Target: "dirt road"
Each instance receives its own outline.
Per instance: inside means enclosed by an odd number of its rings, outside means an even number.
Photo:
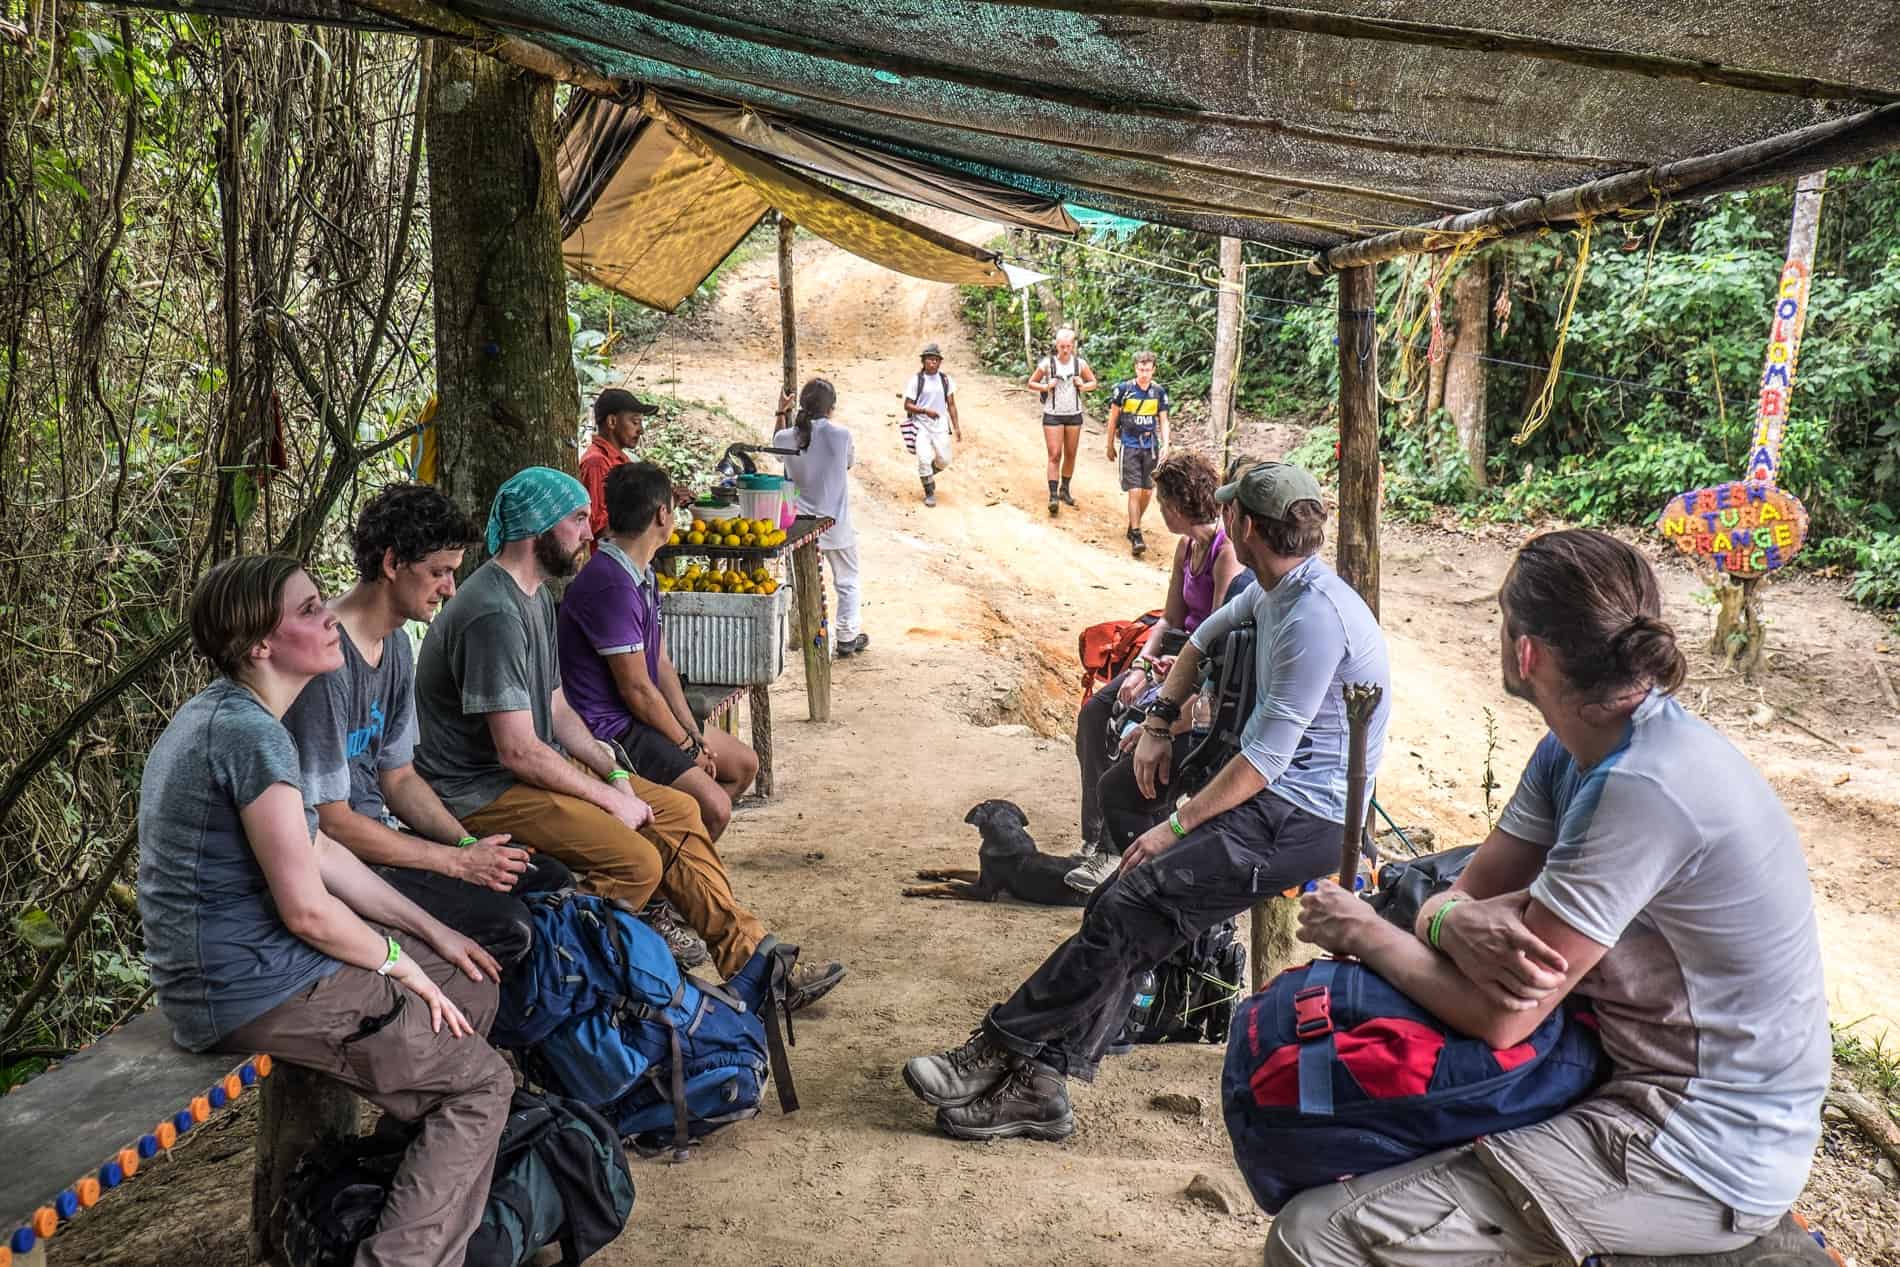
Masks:
[[[608,1267],[667,1261],[738,1267],[883,1263],[1256,1264],[1267,1225],[1262,1215],[1217,1213],[1183,1196],[1197,1172],[1239,1187],[1218,1113],[1218,1048],[1148,1048],[1110,1063],[1098,1084],[1074,1089],[1079,1130],[1067,1144],[958,1145],[940,1137],[896,1074],[905,1057],[956,1042],[1076,924],[1073,910],[905,900],[897,892],[918,867],[970,865],[977,839],[961,815],[988,796],[1017,800],[1044,848],[1067,851],[1076,843],[1076,770],[1068,732],[1077,698],[1074,635],[1082,625],[1159,605],[1171,541],[1152,517],[1150,561],[1131,561],[1121,537],[1120,494],[1091,427],[1075,489],[1081,511],[1047,516],[1040,431],[1030,398],[976,369],[948,288],[894,276],[810,240],[798,247],[802,372],[832,378],[860,454],[854,503],[863,557],[869,654],[837,665],[830,724],[808,724],[797,666],[775,688],[781,796],[740,814],[723,844],[739,894],[787,938],[850,964],[850,979],[799,1025],[794,1064],[805,1109],[727,1131],[685,1165],[637,1164],[638,1208],[628,1234],[596,1260]],[[1701,656],[1685,694],[1766,768],[1799,822],[1812,865],[1837,1019],[1900,1015],[1900,945],[1893,869],[1900,864],[1894,718],[1870,674],[1884,631],[1824,585],[1779,585],[1768,602],[1781,659],[1760,691],[1729,683]],[[1398,702],[1378,796],[1405,824],[1431,826],[1445,845],[1483,834],[1487,767],[1501,806],[1540,730],[1534,714],[1498,690],[1494,596],[1518,533],[1468,537],[1386,526],[1383,593]],[[725,408],[764,431],[778,377],[777,299],[770,258],[737,270],[711,313],[624,366],[633,382]],[[249,1151],[242,1121],[207,1135],[203,1164],[181,1166],[175,1202],[153,1184],[116,1237],[105,1210],[54,1243],[54,1262],[155,1261],[134,1246],[174,1244],[157,1227],[191,1228],[203,1262],[226,1261],[241,1238]],[[924,340],[941,341],[958,384],[965,439],[929,510],[896,432],[897,400]],[[1848,1189],[1858,1153],[1828,1168],[1806,1205],[1866,1223],[1861,1262],[1883,1261],[1881,1217]],[[1671,619],[1686,631],[1707,628],[1692,574],[1667,567]],[[1200,1097],[1199,1117],[1151,1108],[1162,1091]],[[1487,758],[1486,715],[1496,718],[1495,746]],[[204,1209],[229,1209],[215,1232]]]

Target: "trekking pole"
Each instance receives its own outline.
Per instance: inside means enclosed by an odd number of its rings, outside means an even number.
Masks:
[[[1348,728],[1347,804],[1338,880],[1341,886],[1350,892],[1354,889],[1362,851],[1361,846],[1365,823],[1368,733],[1371,719],[1382,696],[1382,688],[1375,683],[1346,684],[1342,689]]]

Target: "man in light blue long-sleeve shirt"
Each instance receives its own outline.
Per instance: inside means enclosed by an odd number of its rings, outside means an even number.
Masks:
[[[1065,1078],[1091,1080],[1104,1050],[1126,1015],[1135,979],[1206,929],[1283,890],[1337,870],[1346,807],[1346,723],[1342,688],[1349,683],[1374,683],[1384,692],[1369,729],[1368,774],[1376,773],[1389,715],[1390,686],[1385,641],[1365,601],[1316,557],[1325,535],[1320,488],[1308,472],[1288,464],[1261,463],[1218,490],[1229,539],[1260,583],[1200,625],[1147,715],[1133,760],[1142,795],[1160,799],[1168,790],[1173,726],[1197,678],[1203,651],[1243,623],[1257,625],[1257,696],[1238,754],[1198,792],[1126,848],[1118,876],[1094,891],[1080,928],[960,1047],[906,1062],[905,1081],[920,1098],[938,1107],[937,1125],[956,1138],[1064,1138],[1075,1129]]]

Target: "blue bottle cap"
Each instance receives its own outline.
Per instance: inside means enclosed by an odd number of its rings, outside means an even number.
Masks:
[[[30,1227],[22,1226],[15,1229],[10,1238],[9,1243],[10,1247],[14,1253],[23,1255],[31,1251],[37,1243],[37,1237]]]

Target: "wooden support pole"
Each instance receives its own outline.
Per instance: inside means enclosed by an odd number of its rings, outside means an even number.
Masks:
[[[1482,252],[1469,259],[1452,284],[1452,305],[1456,331],[1450,351],[1443,361],[1442,399],[1454,425],[1460,449],[1465,458],[1471,488],[1482,489],[1486,486],[1487,436],[1487,361],[1489,324],[1491,319],[1489,255]]]
[[[421,34],[432,34],[466,42],[490,55],[528,71],[587,90],[598,96],[613,98],[625,91],[625,82],[613,80],[544,45],[498,32],[485,24],[431,0],[356,0],[360,7],[397,22]]]
[[[1404,255],[1448,249],[1473,232],[1499,239],[1548,227],[1564,227],[1582,217],[1629,209],[1654,209],[1673,198],[1697,197],[1772,184],[1810,172],[1860,162],[1900,149],[1900,105],[1889,105],[1848,118],[1827,122],[1712,154],[1616,175],[1558,191],[1330,248],[1309,261],[1309,271],[1321,274],[1379,262]]]
[[[777,215],[778,228],[777,245],[781,324],[782,364],[782,394],[795,397],[801,388],[798,379],[796,323],[794,288],[793,248],[797,226],[780,211]]]
[[[751,745],[760,762],[753,789],[759,796],[769,798],[775,794],[772,721],[769,685],[759,684],[751,686],[748,698],[751,728]],[[725,727],[730,734],[735,728],[736,707],[725,715]]]
[[[1223,472],[1230,457],[1237,375],[1243,338],[1240,328],[1241,292],[1244,277],[1241,240],[1223,236],[1220,240],[1219,255],[1222,280],[1217,302],[1217,318],[1209,413],[1208,458]]]
[[[250,1250],[253,1261],[283,1263],[284,1195],[294,1167],[325,1137],[348,1137],[360,1133],[360,1104],[355,1093],[323,1074],[279,1061],[261,1082],[253,1176]]]
[[[828,722],[830,717],[831,635],[822,615],[823,595],[818,546],[813,540],[799,546],[793,552],[794,585],[800,642],[806,671],[809,719],[815,722]]]
[[[1339,274],[1338,323],[1340,460],[1336,571],[1361,594],[1376,618],[1379,613],[1379,538],[1380,484],[1375,267],[1363,264]]]

